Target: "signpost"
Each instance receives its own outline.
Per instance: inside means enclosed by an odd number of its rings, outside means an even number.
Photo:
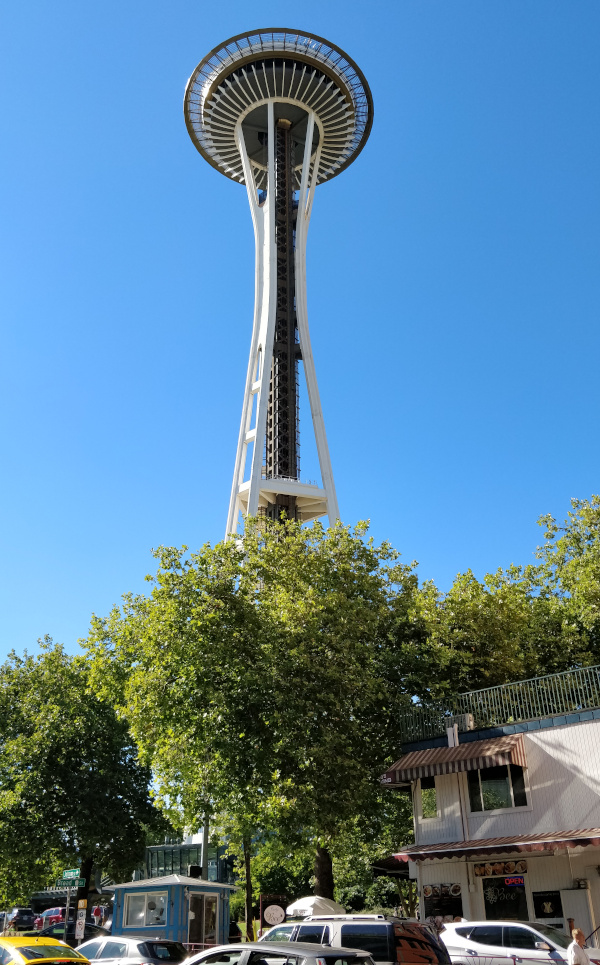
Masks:
[[[67,869],[63,871],[63,878],[57,882],[57,887],[65,887],[67,892],[67,897],[65,913],[65,930],[64,934],[65,940],[67,939],[69,922],[69,914],[72,888],[77,888],[85,885],[85,879],[80,878],[80,869]],[[75,937],[78,942],[83,937],[85,924],[85,909],[83,909],[83,920],[81,923],[81,929],[79,916],[82,912],[78,910],[78,915],[75,928]]]
[[[77,912],[77,918],[75,928],[75,939],[79,941],[84,938],[85,930],[85,920],[86,912],[85,908],[80,908]]]

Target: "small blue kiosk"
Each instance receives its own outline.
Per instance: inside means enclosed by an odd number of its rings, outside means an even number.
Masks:
[[[231,891],[237,890],[236,886],[175,874],[157,877],[115,885],[112,934],[149,939],[171,939],[202,948],[228,943],[230,922],[229,901]]]

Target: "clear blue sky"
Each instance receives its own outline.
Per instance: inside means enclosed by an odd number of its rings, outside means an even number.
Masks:
[[[373,90],[376,120],[367,147],[347,172],[317,190],[309,238],[309,320],[341,512],[347,523],[369,516],[375,538],[388,538],[444,590],[468,566],[478,575],[513,562],[528,562],[541,536],[535,521],[542,511],[564,516],[571,497],[600,491],[599,414],[600,81],[598,0],[334,0],[213,4],[199,0],[6,0],[1,17],[2,190],[2,548],[0,653],[30,647],[46,632],[74,651],[93,611],[104,615],[126,590],[144,590],[143,575],[155,567],[149,551],[160,544],[199,544],[223,537],[251,329],[253,297],[253,235],[244,189],[210,169],[193,147],[182,119],[182,98],[187,77],[207,51],[236,32],[283,25],[321,34],[344,48],[361,66]],[[311,445],[304,445],[303,474],[312,478]]]

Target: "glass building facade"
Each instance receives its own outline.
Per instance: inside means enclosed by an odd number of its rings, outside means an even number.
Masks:
[[[162,845],[147,847],[145,858],[145,877],[152,878],[173,874],[187,875],[189,865],[202,866],[202,844],[176,844],[172,843]],[[233,868],[233,858],[224,856],[225,848],[209,846],[208,853],[208,880],[217,882],[234,884]]]

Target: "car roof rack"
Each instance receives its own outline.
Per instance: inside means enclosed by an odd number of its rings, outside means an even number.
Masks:
[[[349,913],[347,914],[315,915],[308,916],[302,920],[304,921],[308,921],[351,920],[388,920],[395,916],[387,916],[381,913],[365,914],[355,914]]]

